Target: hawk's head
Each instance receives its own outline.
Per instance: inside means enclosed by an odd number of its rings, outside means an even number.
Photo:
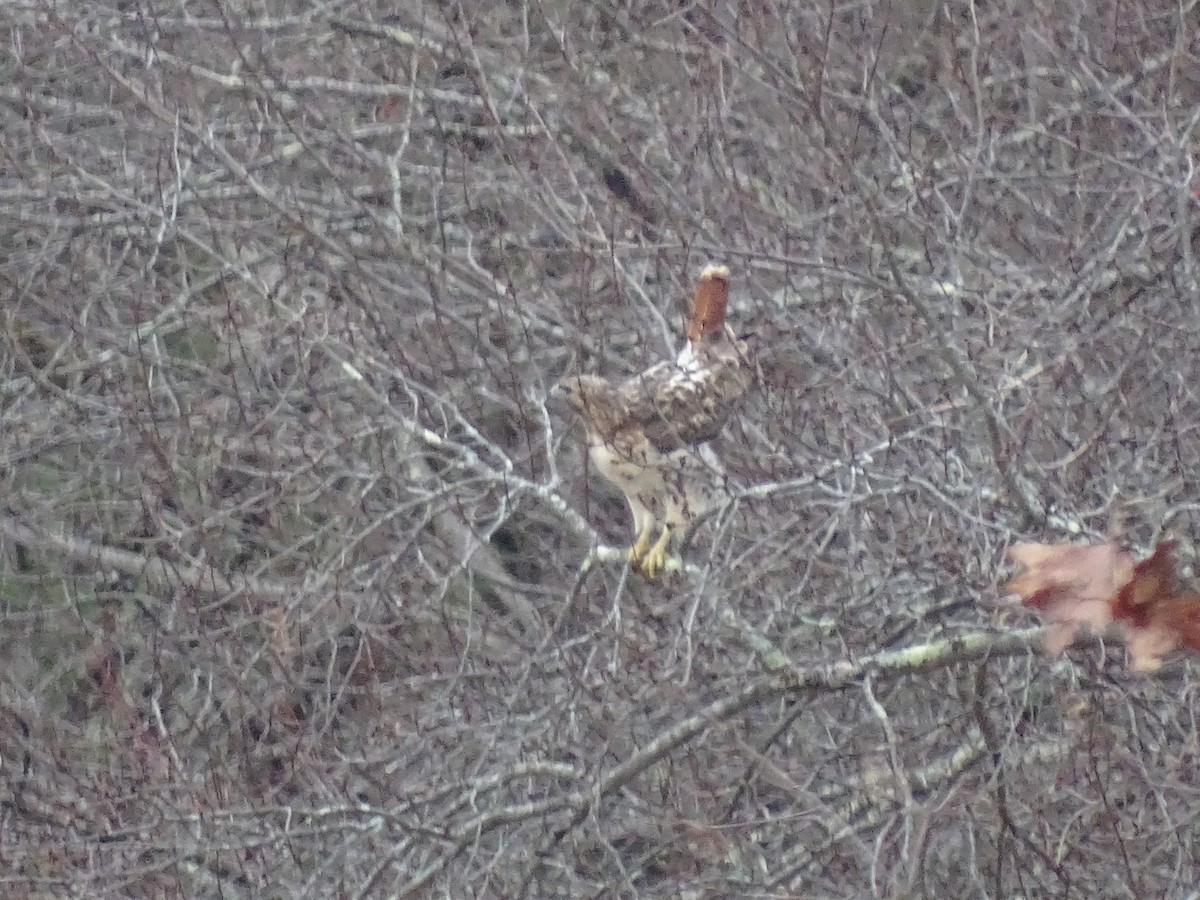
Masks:
[[[616,388],[604,378],[593,375],[574,375],[563,379],[552,388],[550,395],[551,400],[564,403],[574,412],[582,416],[590,429],[604,434],[615,429],[622,419],[623,409]]]

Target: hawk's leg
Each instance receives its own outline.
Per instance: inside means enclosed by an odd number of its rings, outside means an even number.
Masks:
[[[653,529],[653,522],[650,520],[638,535],[634,544],[627,553],[627,557],[631,564],[635,565],[639,565],[650,548]]]
[[[646,578],[653,578],[665,568],[671,535],[671,527],[663,525],[661,536],[645,553],[641,561],[640,567]]]

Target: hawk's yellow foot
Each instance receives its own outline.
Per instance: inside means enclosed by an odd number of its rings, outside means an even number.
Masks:
[[[671,535],[669,526],[664,526],[661,534],[657,541],[645,552],[640,564],[640,569],[647,578],[653,579],[664,570],[667,560],[667,551]]]
[[[649,525],[639,533],[634,544],[627,553],[627,557],[630,563],[636,566],[640,564],[650,547],[653,525]]]

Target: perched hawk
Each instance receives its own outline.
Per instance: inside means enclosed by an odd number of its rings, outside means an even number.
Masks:
[[[629,553],[629,560],[651,579],[664,568],[673,535],[679,535],[691,521],[716,505],[727,493],[724,469],[707,443],[717,436],[755,377],[747,340],[734,337],[725,324],[730,270],[722,266],[709,266],[700,274],[687,333],[688,341],[675,361],[663,361],[619,384],[591,375],[571,376],[554,389],[585,421],[591,459],[600,472],[625,494],[632,513],[636,539]]]

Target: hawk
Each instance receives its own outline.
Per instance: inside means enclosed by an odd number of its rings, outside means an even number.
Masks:
[[[716,438],[755,378],[747,339],[736,337],[725,324],[729,282],[729,268],[709,265],[699,276],[687,332],[687,342],[676,359],[664,361],[618,384],[592,374],[568,377],[557,385],[554,392],[582,417],[586,427],[590,457],[598,470],[626,496],[633,518],[635,541],[628,553],[629,561],[651,579],[664,569],[673,537],[682,534],[687,525],[717,505],[728,493],[724,469],[708,442]]]

